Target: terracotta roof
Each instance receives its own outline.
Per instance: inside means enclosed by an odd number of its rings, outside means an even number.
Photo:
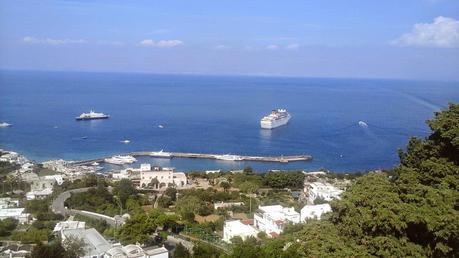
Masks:
[[[253,225],[254,224],[254,220],[252,219],[244,219],[246,220],[241,220],[242,223],[246,225]]]
[[[272,238],[273,237],[274,238],[279,236],[279,234],[275,232],[271,232],[270,234]]]

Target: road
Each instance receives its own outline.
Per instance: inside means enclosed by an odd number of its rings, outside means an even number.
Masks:
[[[70,209],[66,209],[64,204],[67,199],[70,198],[72,193],[79,193],[87,191],[95,187],[90,187],[86,188],[82,188],[70,190],[62,193],[58,195],[56,199],[54,199],[51,205],[52,212],[63,215],[63,216],[79,214],[90,218],[97,219],[101,219],[106,221],[109,225],[114,226],[124,223],[120,220],[116,220],[115,218],[111,217],[105,215],[87,211]]]

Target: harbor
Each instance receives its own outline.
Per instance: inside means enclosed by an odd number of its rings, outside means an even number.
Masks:
[[[270,162],[285,163],[301,161],[308,161],[314,158],[310,155],[302,155],[260,156],[231,155],[211,154],[196,153],[180,152],[165,152],[161,151],[157,152],[153,151],[140,151],[138,152],[132,152],[122,155],[124,156],[141,157],[164,158],[172,159],[173,158],[180,158],[203,159],[209,159],[234,162],[241,161]],[[90,165],[94,163],[102,163],[106,162],[106,159],[110,159],[112,157],[102,157],[102,158],[86,160],[76,161],[73,162],[74,165]]]

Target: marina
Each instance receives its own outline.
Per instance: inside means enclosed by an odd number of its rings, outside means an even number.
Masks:
[[[225,161],[233,162],[242,161],[271,162],[286,163],[300,161],[307,161],[312,160],[313,156],[309,155],[269,156],[255,156],[233,155],[209,154],[197,153],[175,152],[166,152],[142,151],[137,152],[133,152],[121,155],[114,157],[124,156],[141,157],[146,156],[150,157],[169,158],[180,158],[203,159],[209,159]],[[109,160],[113,157],[104,157],[102,158],[87,160],[76,161],[72,164],[77,165],[89,165],[95,162],[99,163],[106,162],[107,158]]]

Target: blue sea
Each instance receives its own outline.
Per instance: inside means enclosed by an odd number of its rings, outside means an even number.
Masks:
[[[323,168],[338,172],[362,171],[391,167],[398,164],[397,150],[404,147],[411,136],[425,137],[430,131],[425,122],[435,112],[447,107],[448,102],[459,102],[459,83],[425,81],[303,78],[172,75],[58,72],[0,71],[0,122],[12,123],[12,127],[0,129],[0,148],[17,151],[36,161],[61,158],[71,160],[89,159],[115,154],[144,150],[251,155],[287,155],[310,154],[315,158],[311,161],[295,162],[286,164],[185,159],[162,159],[142,158],[139,162],[149,162],[155,165],[171,166],[183,171],[219,169],[239,169],[250,166],[259,171],[274,169],[292,170],[296,169],[313,170]],[[289,124],[271,131],[260,129],[259,119],[277,107],[288,109],[292,116]],[[108,120],[75,121],[76,116],[92,109],[112,115]],[[359,120],[367,123],[368,127],[359,126]],[[126,139],[131,140],[130,144],[120,143]]]

